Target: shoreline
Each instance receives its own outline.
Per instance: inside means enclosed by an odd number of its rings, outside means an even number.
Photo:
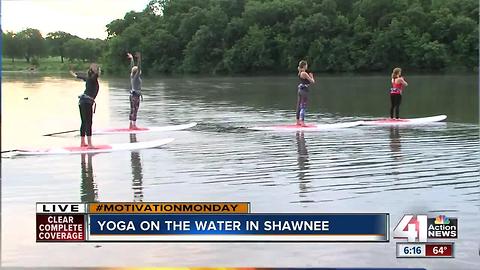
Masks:
[[[154,74],[143,75],[143,78],[157,78],[161,77],[166,78],[180,78],[184,77],[193,78],[240,78],[277,77],[293,77],[296,75],[292,73],[273,73],[251,74],[187,74],[189,73],[167,74],[156,73]],[[315,77],[356,77],[360,76],[373,77],[388,77],[390,74],[383,72],[339,72],[337,73],[315,73]],[[19,75],[19,74],[28,75],[69,75],[68,71],[56,70],[48,71],[50,70],[5,70],[1,69],[2,74]],[[410,72],[405,75],[406,78],[413,76],[464,76],[477,75],[476,72],[459,71],[453,72],[426,72],[428,71],[421,72],[417,71],[415,72]],[[102,77],[116,78],[119,77],[125,77],[125,74],[111,73],[102,74]],[[80,71],[82,69],[76,69]]]

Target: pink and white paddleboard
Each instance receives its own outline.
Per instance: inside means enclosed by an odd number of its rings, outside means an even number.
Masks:
[[[164,145],[173,141],[173,138],[162,139],[142,142],[128,143],[115,144],[99,145],[95,145],[95,148],[92,149],[87,147],[74,146],[64,147],[42,148],[32,148],[18,149],[12,152],[16,155],[50,155],[73,154],[88,154],[101,153],[123,151],[135,150],[158,147]]]
[[[167,126],[149,127],[140,127],[136,129],[122,128],[109,128],[94,130],[92,133],[96,135],[107,134],[112,134],[133,133],[137,133],[135,134],[141,133],[156,132],[167,131],[171,131],[187,129],[193,127],[197,125],[197,123],[188,123],[190,124],[174,125]]]
[[[294,124],[290,124],[269,126],[262,126],[248,127],[252,130],[263,131],[319,131],[339,129],[343,128],[347,128],[361,125],[364,121],[356,121],[354,122],[335,123],[331,124],[307,124],[304,126]]]
[[[377,125],[381,126],[386,125],[406,125],[421,124],[425,124],[442,121],[446,119],[448,117],[445,115],[437,115],[439,116],[434,116],[421,118],[401,119],[383,119],[367,121],[363,121],[363,125]]]

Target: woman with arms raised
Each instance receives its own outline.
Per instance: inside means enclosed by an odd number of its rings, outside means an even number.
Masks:
[[[70,72],[71,75],[77,78],[85,81],[85,89],[83,94],[79,96],[79,103],[78,103],[81,119],[81,125],[80,130],[81,142],[80,146],[83,147],[94,148],[91,137],[92,135],[92,127],[95,99],[99,90],[99,85],[98,81],[99,73],[99,69],[98,64],[92,63],[89,68],[86,74],[78,73],[71,71]],[[85,136],[87,136],[87,142],[85,142]]]
[[[135,65],[134,58],[131,53],[126,53],[131,62],[130,85],[131,85],[130,94],[130,112],[129,116],[130,124],[129,129],[139,129],[136,125],[137,115],[139,109],[140,103],[140,98],[142,97],[141,90],[142,80],[140,76],[141,74],[141,55],[138,51],[135,55],[137,59],[137,65]]]

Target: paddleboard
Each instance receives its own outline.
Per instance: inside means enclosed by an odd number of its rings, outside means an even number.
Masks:
[[[88,154],[101,153],[122,151],[135,150],[158,147],[164,145],[173,141],[173,138],[162,139],[142,142],[128,143],[115,144],[99,145],[95,145],[95,148],[91,149],[86,147],[75,146],[65,147],[41,148],[22,149],[18,149],[13,153],[16,155],[51,155],[74,154]]]
[[[171,131],[187,129],[193,127],[197,125],[197,123],[188,123],[190,124],[174,125],[167,126],[149,127],[138,127],[137,129],[121,128],[108,128],[95,130],[91,133],[98,135],[105,134],[112,134],[133,133],[146,133],[150,132]]]
[[[436,116],[426,117],[421,118],[401,119],[383,119],[367,121],[363,121],[363,125],[381,125],[379,126],[386,125],[404,125],[421,124],[425,124],[442,121],[446,119],[448,117],[445,115],[440,115]]]
[[[364,121],[357,121],[353,122],[336,123],[328,124],[307,124],[304,126],[294,124],[288,125],[289,124],[283,125],[266,126],[248,127],[252,130],[263,131],[318,131],[331,130],[345,128],[354,127],[362,124]]]

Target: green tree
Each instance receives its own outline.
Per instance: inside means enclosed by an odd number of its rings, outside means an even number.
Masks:
[[[112,37],[121,35],[129,26],[133,25],[140,20],[141,20],[142,13],[138,13],[133,11],[129,11],[131,12],[126,13],[123,19],[117,19],[106,25],[108,37],[110,38]]]
[[[129,26],[124,30],[123,30],[121,35],[110,37],[106,45],[105,54],[105,58],[108,59],[106,66],[106,70],[110,72],[121,72],[125,70],[129,64],[126,58],[126,53],[131,52],[142,51],[142,44],[146,38],[153,34],[148,32],[151,29],[144,29],[138,22]],[[143,54],[142,60],[148,59],[150,56],[153,57],[153,55]],[[144,67],[145,70],[145,64]]]
[[[183,65],[183,69],[187,72],[191,73],[210,72],[214,69],[217,64],[221,61],[223,54],[222,48],[218,48],[219,38],[215,34],[210,27],[204,25],[200,27],[200,28],[193,37],[193,38],[188,44],[185,50],[185,56]]]
[[[370,62],[369,45],[372,43],[373,35],[369,26],[368,28],[367,22],[364,17],[358,16],[353,23],[353,33],[356,33],[352,37],[352,42],[350,50],[350,57],[354,66],[354,70],[365,71],[369,70],[370,66]]]
[[[94,62],[98,61],[98,60],[102,55],[103,52],[105,48],[105,41],[100,39],[87,39],[83,42],[85,42],[84,49],[84,53],[83,57],[89,61]]]
[[[205,9],[203,13],[205,17],[205,24],[198,29],[186,46],[184,53],[183,69],[187,72],[192,73],[215,73],[223,68],[222,60],[224,49],[223,34],[225,26],[228,24],[228,17],[222,10],[219,5],[215,5],[208,9]]]
[[[309,53],[309,49],[313,42],[320,37],[330,37],[331,35],[330,30],[332,26],[332,23],[328,17],[321,13],[316,13],[306,18],[301,15],[295,18],[290,27],[291,38],[288,44],[288,48],[283,57],[287,57],[289,65],[294,67],[300,59],[308,58],[306,56],[315,57]],[[316,47],[313,51],[317,51],[321,47]],[[305,33],[317,33],[314,35],[309,35]]]
[[[23,40],[13,32],[9,32],[3,33],[2,34],[2,43],[3,55],[7,57],[10,57],[13,63],[15,58],[23,57],[24,56],[25,44],[24,40]]]
[[[71,61],[76,60],[74,59],[80,60],[82,59],[83,41],[80,37],[75,37],[66,42],[64,46],[65,48],[65,57],[66,57]]]
[[[17,34],[21,41],[25,43],[25,45],[23,53],[25,58],[28,63],[32,57],[39,57],[45,55],[46,52],[45,41],[39,30],[30,28],[22,31]]]
[[[104,49],[105,43],[103,40],[97,39],[83,39],[76,37],[71,39],[65,43],[65,56],[72,61],[76,59],[84,61],[84,62],[89,61],[94,62],[98,60],[102,53]]]
[[[157,72],[170,73],[180,71],[180,62],[177,56],[182,54],[179,40],[174,36],[164,29],[158,29],[143,39],[141,46],[143,54],[147,56],[141,64],[148,69],[151,68]]]
[[[398,65],[413,69],[434,71],[462,67],[468,70],[478,69],[478,2],[474,0],[398,0],[394,1],[372,0],[221,0],[152,0],[142,12],[129,12],[121,19],[115,20],[107,25],[108,37],[104,51],[104,58],[109,69],[124,72],[128,64],[124,54],[128,51],[143,51],[143,70],[155,72],[214,73],[226,71],[232,73],[269,72],[289,72],[295,69],[299,59],[307,59],[312,69],[331,72],[356,71],[384,71]]]
[[[60,31],[56,31],[58,32],[54,32],[48,33],[46,38],[47,44],[50,50],[50,54],[56,56],[61,56],[61,60],[62,64],[64,62],[65,50],[65,43],[69,41],[71,39],[76,37],[68,33]]]
[[[242,18],[235,17],[227,24],[223,33],[223,39],[227,48],[230,48],[247,33],[248,29],[248,27],[245,22]]]
[[[261,71],[261,70],[273,68],[275,62],[272,58],[272,53],[269,40],[270,32],[267,28],[261,28],[255,24],[254,26],[250,27],[246,35],[230,49],[225,54],[224,64],[227,70],[231,72],[249,73]]]

